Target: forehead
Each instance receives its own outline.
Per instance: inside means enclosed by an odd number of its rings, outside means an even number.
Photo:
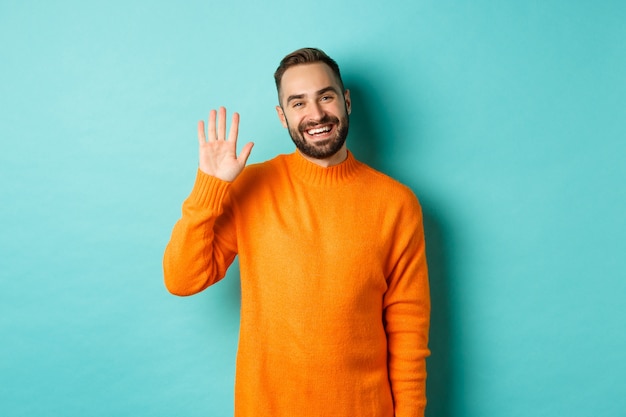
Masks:
[[[297,65],[286,70],[283,75],[281,82],[281,86],[282,96],[284,97],[296,94],[312,94],[322,89],[330,86],[335,87],[338,92],[342,90],[331,68],[327,65],[318,61],[317,63]]]

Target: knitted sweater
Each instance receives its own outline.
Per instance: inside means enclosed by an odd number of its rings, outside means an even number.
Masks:
[[[182,218],[176,223],[164,256],[164,275],[167,289],[175,295],[189,295],[200,292],[223,277],[235,256],[239,256],[241,279],[241,317],[235,388],[235,417],[242,417],[422,417],[424,412],[427,345],[430,305],[421,209],[416,198],[407,187],[359,162],[350,153],[343,163],[326,169],[312,163],[297,153],[282,155],[264,163],[248,166],[234,182],[228,183],[198,171],[194,188],[183,206]]]

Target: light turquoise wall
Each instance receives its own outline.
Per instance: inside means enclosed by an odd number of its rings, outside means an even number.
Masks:
[[[162,284],[161,255],[193,180],[196,164],[196,121],[221,104],[242,113],[241,139],[256,141],[251,160],[260,161],[293,149],[290,140],[275,117],[272,73],[282,55],[302,46],[320,46],[339,61],[354,99],[350,146],[364,160],[410,185],[424,205],[433,299],[432,356],[429,362],[429,417],[542,416],[622,416],[626,410],[626,243],[626,163],[626,4],[622,1],[334,1],[299,2],[207,1],[41,2],[0,1],[0,416],[232,416],[232,385],[238,325],[238,282],[235,274],[199,296],[180,299],[167,294]]]

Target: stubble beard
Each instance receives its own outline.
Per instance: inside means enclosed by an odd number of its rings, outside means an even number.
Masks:
[[[341,119],[332,116],[326,115],[318,121],[314,122],[302,122],[295,128],[288,125],[289,133],[297,149],[303,154],[309,157],[317,159],[326,159],[336,154],[343,146],[347,138],[349,129],[349,118],[346,112]],[[319,125],[329,123],[334,123],[336,131],[334,136],[323,141],[309,142],[304,138],[304,132]]]

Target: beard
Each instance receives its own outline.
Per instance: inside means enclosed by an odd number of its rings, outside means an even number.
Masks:
[[[346,110],[341,119],[326,114],[319,121],[311,122],[301,122],[297,127],[292,127],[288,124],[289,133],[298,150],[303,154],[309,157],[317,159],[326,159],[336,154],[343,146],[347,137],[349,129],[349,118]],[[335,132],[333,136],[325,140],[313,142],[309,142],[304,138],[305,131],[314,128],[319,125],[327,124],[329,123],[334,124]]]

